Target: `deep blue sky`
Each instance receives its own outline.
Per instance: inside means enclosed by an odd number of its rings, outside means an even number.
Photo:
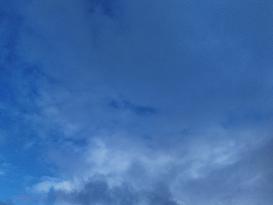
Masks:
[[[0,205],[192,205],[273,205],[273,4],[272,0],[58,0],[0,0]]]

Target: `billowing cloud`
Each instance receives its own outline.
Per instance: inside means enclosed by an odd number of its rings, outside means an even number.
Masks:
[[[152,204],[156,203],[163,204],[207,204],[214,203],[227,204],[232,203],[245,204],[248,199],[248,192],[252,192],[253,202],[247,202],[254,205],[260,201],[260,196],[267,195],[267,199],[262,199],[266,203],[271,200],[269,193],[271,185],[265,181],[271,169],[272,159],[265,160],[261,169],[257,160],[265,159],[263,153],[266,147],[272,145],[271,141],[266,140],[267,136],[261,136],[261,142],[257,141],[255,135],[246,131],[241,131],[240,135],[225,138],[225,135],[230,136],[238,134],[223,130],[211,130],[207,133],[215,133],[211,136],[206,136],[206,132],[200,136],[190,135],[191,139],[180,139],[175,145],[167,140],[164,144],[140,140],[130,139],[130,136],[113,136],[106,138],[101,137],[91,142],[85,150],[79,148],[77,157],[73,159],[74,153],[69,152],[70,146],[64,147],[62,151],[56,151],[51,156],[61,171],[62,176],[67,176],[63,179],[44,179],[33,187],[36,194],[46,195],[52,204],[81,204],[86,205],[95,203],[108,204]],[[258,186],[264,187],[263,191],[254,192]],[[70,164],[65,163],[67,158],[71,159]],[[171,143],[172,147],[167,147],[165,143]],[[252,155],[258,156],[251,162]],[[256,169],[248,170],[254,164]],[[237,193],[239,189],[241,194]]]

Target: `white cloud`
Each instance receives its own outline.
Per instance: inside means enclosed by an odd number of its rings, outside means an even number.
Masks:
[[[69,192],[73,191],[75,188],[75,186],[69,181],[63,180],[63,181],[58,179],[52,178],[48,178],[34,185],[31,190],[38,193],[48,193],[52,190],[58,191]]]
[[[189,193],[184,193],[186,184],[207,182],[210,183],[212,174],[218,174],[223,170],[227,170],[236,165],[239,161],[244,160],[245,154],[257,150],[267,142],[262,140],[259,144],[253,143],[254,131],[250,137],[249,131],[236,131],[217,128],[205,131],[202,136],[194,135],[188,136],[187,141],[180,140],[170,149],[166,148],[163,144],[157,144],[158,149],[152,148],[142,141],[139,141],[126,135],[114,135],[107,137],[99,137],[90,141],[88,147],[81,152],[76,161],[66,153],[61,158],[65,159],[69,158],[71,164],[62,168],[62,163],[58,164],[59,168],[64,176],[68,176],[64,180],[52,179],[46,180],[34,186],[34,190],[41,193],[48,193],[52,188],[56,191],[70,192],[77,193],[85,189],[88,183],[98,180],[103,180],[110,189],[120,188],[125,184],[130,187],[136,192],[149,192],[157,187],[159,183],[164,182],[170,192],[172,198],[178,204],[186,203],[189,199],[195,201]],[[247,186],[244,178],[235,183],[241,182],[243,187]],[[216,197],[221,197],[224,193],[220,192]],[[233,180],[235,179],[223,179],[223,183],[227,183],[226,180]],[[214,136],[205,136],[209,133],[210,134],[214,133]],[[227,185],[227,191],[230,185]]]

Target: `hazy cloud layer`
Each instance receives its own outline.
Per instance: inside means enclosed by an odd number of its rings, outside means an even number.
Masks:
[[[15,204],[58,205],[125,204],[148,205],[212,205],[267,205],[272,204],[272,177],[273,173],[272,148],[273,87],[272,76],[273,4],[268,0],[213,1],[147,0],[132,1],[118,0],[44,0],[20,2],[13,0],[9,3],[0,3],[0,70],[0,158],[9,164],[3,181],[0,173],[0,192],[8,184],[8,189],[0,199],[11,198]]]

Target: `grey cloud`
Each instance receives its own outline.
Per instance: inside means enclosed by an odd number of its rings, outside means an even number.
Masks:
[[[107,182],[102,180],[98,180],[94,179],[93,181],[89,181],[81,190],[70,193],[66,193],[64,192],[51,190],[51,191],[48,195],[48,199],[51,204],[57,204],[63,202],[70,204],[89,205],[96,203],[106,205],[106,204],[113,205],[120,204],[118,205],[137,204],[144,204],[151,205],[149,204],[168,205],[178,205],[172,198],[169,192],[166,188],[159,185],[154,188],[150,191],[140,190],[135,190],[129,185],[124,184],[120,186],[112,188],[108,186]]]
[[[261,202],[270,203],[270,192],[272,188],[270,181],[272,173],[272,164],[270,147],[272,146],[272,140],[261,135],[261,142],[255,139],[257,135],[250,136],[248,131],[234,134],[234,130],[223,132],[209,130],[207,136],[203,133],[199,136],[191,135],[174,143],[168,148],[168,140],[151,144],[135,138],[130,138],[126,136],[117,138],[114,136],[106,138],[100,137],[98,144],[90,144],[88,149],[78,151],[79,155],[69,152],[70,148],[64,153],[54,154],[59,160],[55,161],[62,175],[72,179],[77,178],[83,182],[79,189],[77,182],[72,191],[64,191],[52,188],[48,196],[52,204],[60,204],[65,203],[88,205],[96,202],[104,204],[121,204],[126,203],[139,204],[143,203],[148,205],[156,203],[164,205],[171,204],[225,204],[239,205],[247,203],[255,205]],[[70,158],[70,163],[60,163],[66,157]],[[251,203],[249,199],[249,193],[251,193]],[[75,161],[72,156],[76,156]]]
[[[185,204],[209,204],[213,203],[220,204],[251,204],[255,205],[260,203],[269,204],[272,199],[271,193],[272,187],[270,177],[272,174],[272,160],[269,156],[273,154],[269,151],[269,147],[272,147],[272,140],[269,140],[268,142],[256,149],[242,154],[242,156],[239,161],[228,166],[214,170],[205,177],[200,179],[187,181],[184,183],[176,183],[175,188],[180,190],[184,198]]]

